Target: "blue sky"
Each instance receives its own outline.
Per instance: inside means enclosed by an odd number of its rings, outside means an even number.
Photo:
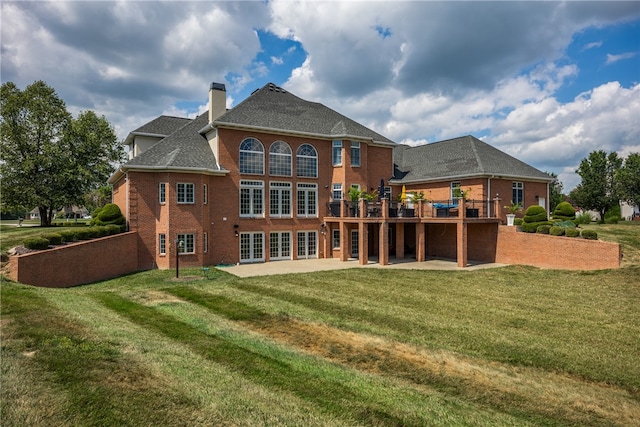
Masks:
[[[132,130],[162,114],[191,117],[206,110],[207,91],[212,81],[226,84],[229,107],[236,105],[265,83],[272,82],[305,99],[323,103],[399,143],[415,145],[471,134],[542,170],[557,173],[567,193],[580,182],[575,170],[581,160],[597,149],[618,152],[622,157],[640,150],[640,2],[419,2],[344,1],[314,2],[276,0],[239,2],[156,2],[152,1],[88,2],[1,2],[1,82],[11,81],[23,88],[36,80],[44,80],[55,89],[73,114],[88,108],[106,116],[122,139]]]

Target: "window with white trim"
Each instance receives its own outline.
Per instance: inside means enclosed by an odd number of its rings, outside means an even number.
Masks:
[[[257,174],[261,175],[264,174],[264,148],[261,142],[254,138],[246,138],[240,145],[239,169],[241,174]]]
[[[333,166],[338,166],[342,165],[342,141],[340,140],[334,140],[332,144],[332,162]]]
[[[178,234],[177,237],[178,244],[182,241],[182,247],[178,249],[179,254],[195,254],[195,235],[190,233],[185,233],[183,234]]]
[[[333,249],[339,249],[340,247],[340,229],[338,228],[332,230],[332,239]]]
[[[282,218],[290,218],[292,215],[292,184],[288,182],[269,182],[269,214],[271,217]]]
[[[241,232],[239,237],[240,243],[240,263],[255,262],[259,262],[264,261],[264,233],[260,232]]]
[[[524,206],[524,186],[523,182],[513,182],[512,185],[512,203],[517,204],[521,204],[519,205]]]
[[[166,202],[166,184],[165,182],[161,182],[160,184],[159,182],[159,203],[161,204],[165,204]]]
[[[297,234],[297,255],[298,259],[317,258],[317,231],[298,231]]]
[[[335,201],[339,201],[343,199],[342,184],[340,183],[333,183],[332,186],[332,199]]]
[[[269,150],[269,174],[273,176],[292,176],[292,151],[289,145],[282,141],[276,141],[271,146]]]
[[[162,233],[158,235],[158,247],[159,255],[166,255],[166,234]]]
[[[291,259],[291,232],[285,231],[287,232],[271,232],[269,244],[270,248],[270,260],[274,260]]]
[[[192,183],[177,183],[177,203],[182,204],[191,204],[195,203],[195,196],[194,198],[195,190],[195,185]]]
[[[297,217],[317,217],[317,184],[299,183],[297,185]]]
[[[361,165],[361,143],[356,141],[351,141],[351,166],[355,166],[358,167]]]
[[[264,216],[264,181],[258,181],[240,180],[240,217],[247,217]]]
[[[455,201],[455,200],[459,198],[459,192],[461,189],[461,183],[459,182],[451,182],[450,186],[451,192],[450,190],[451,195],[451,199]]]
[[[209,233],[205,232],[203,234],[203,253],[207,253],[208,251],[208,234]]]
[[[316,149],[312,145],[304,143],[298,149],[296,155],[296,169],[298,177],[304,177],[317,178],[318,174],[318,157]]]
[[[203,184],[203,204],[207,205],[206,204],[208,203],[208,191],[207,184]]]

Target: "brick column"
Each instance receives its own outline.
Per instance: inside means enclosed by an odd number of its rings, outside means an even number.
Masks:
[[[361,222],[358,227],[359,227],[359,231],[358,235],[359,241],[359,265],[368,265],[368,224]]]
[[[403,259],[404,257],[404,223],[396,223],[396,259]]]
[[[459,218],[464,220],[466,216],[466,208],[465,199],[463,198],[458,198],[458,216]]]
[[[467,267],[467,244],[468,246],[467,237],[467,224],[463,221],[457,222],[457,267]]]
[[[350,239],[348,225],[344,222],[340,222],[340,248],[341,246],[340,259],[342,261],[348,261],[350,254]]]
[[[387,219],[389,216],[389,202],[387,199],[383,198],[381,202],[382,217],[383,219]]]
[[[501,216],[499,215],[500,209],[500,205],[501,199],[497,197],[493,199],[494,205],[494,213],[493,218],[498,218]]]
[[[425,224],[419,222],[416,226],[416,258],[417,262],[421,262],[425,261],[425,250],[426,252],[425,243]]]
[[[383,220],[380,224],[379,231],[379,265],[388,265],[389,261],[389,253],[388,230],[388,226],[389,228],[388,222]]]

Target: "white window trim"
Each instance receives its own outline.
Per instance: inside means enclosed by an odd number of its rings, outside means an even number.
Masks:
[[[241,218],[264,218],[266,209],[265,204],[265,194],[264,181],[244,180],[240,180],[239,214]],[[249,202],[250,204],[249,213],[242,213],[242,198],[241,194],[243,189],[249,189]],[[254,190],[260,189],[262,194],[261,198],[262,212],[256,212],[253,204],[254,200]]]
[[[342,161],[343,163],[342,156],[343,158],[342,153],[343,144],[342,140],[333,140],[332,145],[332,164],[335,168],[336,167],[342,166]],[[340,148],[338,157],[335,154],[335,149],[339,147]]]
[[[158,187],[159,191],[159,204],[164,205],[166,204],[166,193],[167,183],[165,182],[160,182]]]
[[[178,253],[180,256],[185,255],[195,254],[196,246],[196,237],[194,233],[178,233],[177,238],[178,242],[176,242],[176,244],[180,244],[178,243],[181,239],[183,242],[183,251],[179,251]],[[188,240],[187,236],[191,236],[192,240],[192,251],[187,252],[187,244]]]
[[[343,199],[344,197],[343,189],[342,187],[342,183],[333,183],[332,186],[332,190],[331,194],[333,201],[339,201]],[[338,190],[340,193],[340,198],[335,198],[335,194]]]
[[[277,231],[269,231],[269,260],[291,260],[293,253],[293,232],[290,230],[281,230]],[[278,234],[278,249],[279,255],[274,257],[271,253],[272,234]],[[282,255],[282,234],[288,234],[289,242],[288,251],[289,249],[289,255]]]
[[[160,256],[166,256],[166,234],[164,233],[159,233],[158,236],[158,251]]]
[[[361,143],[357,141],[352,141],[350,142],[351,166],[354,167],[360,167],[362,163],[362,156]],[[358,150],[358,162],[356,165],[353,161],[353,151],[356,147]]]
[[[203,184],[203,204],[206,205],[207,205],[208,201],[208,188],[207,184]]]
[[[340,229],[338,228],[334,228],[336,229],[332,229],[332,243],[333,249],[340,249]],[[336,237],[338,245],[337,246],[334,244],[336,241]],[[337,237],[336,235],[337,233]]]
[[[292,183],[288,182],[282,182],[274,181],[269,183],[269,217],[278,219],[285,218],[293,218],[293,192]],[[272,203],[271,190],[277,190],[280,196],[279,199],[278,209],[280,213],[272,214],[271,209]],[[288,190],[289,194],[289,213],[285,214],[281,213],[283,205],[282,202],[282,190]]]
[[[177,204],[195,204],[195,183],[179,182],[177,183],[176,184],[176,198]],[[180,185],[184,186],[184,195],[186,200],[187,198],[187,188],[188,186],[192,188],[192,194],[191,201],[180,201],[180,195],[179,186],[182,186]]]
[[[318,188],[317,184],[305,183],[298,183],[296,190],[296,213],[297,217],[302,218],[318,218]],[[315,193],[315,205],[314,207],[315,213],[309,213],[309,204],[305,199],[305,204],[304,213],[300,213],[298,209],[299,205],[299,192],[303,191],[306,195],[312,192]]]

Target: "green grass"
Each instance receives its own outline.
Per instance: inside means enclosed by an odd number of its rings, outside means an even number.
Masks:
[[[0,405],[2,426],[108,426],[189,425],[278,426],[431,425],[435,426],[482,425],[617,426],[636,425],[640,415],[640,265],[614,270],[586,272],[547,270],[517,266],[486,270],[452,272],[370,269],[358,269],[240,279],[215,269],[206,281],[198,269],[183,269],[181,280],[176,280],[172,271],[148,271],[69,290],[38,288],[2,281],[0,305],[2,336]],[[615,226],[594,226],[601,239],[625,241],[625,255],[632,259],[638,253],[636,225],[622,224]]]

